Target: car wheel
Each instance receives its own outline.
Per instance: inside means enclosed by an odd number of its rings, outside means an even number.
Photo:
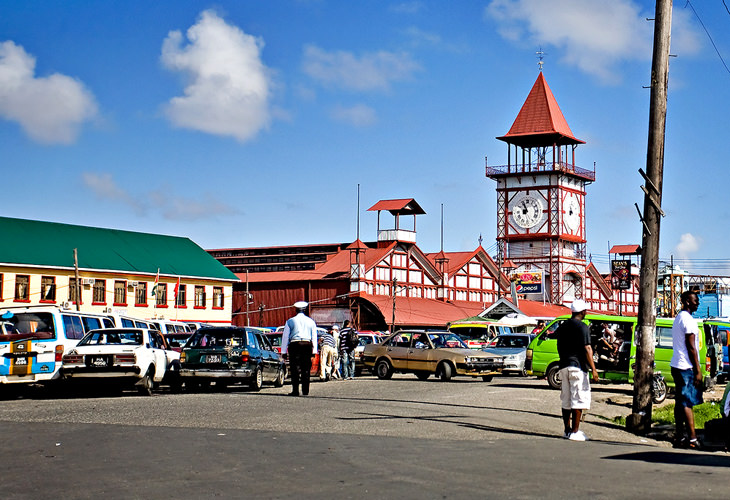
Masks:
[[[529,376],[528,375],[527,370],[523,365],[523,367],[520,372],[520,376],[525,377]]]
[[[284,382],[286,374],[286,369],[285,367],[281,367],[275,380],[274,381],[274,386],[277,387],[282,387],[284,384]]]
[[[256,371],[250,383],[250,388],[255,391],[260,391],[262,387],[263,383],[263,375],[260,366]]]
[[[546,374],[547,381],[551,388],[556,389],[561,389],[561,384],[560,369],[558,364],[552,364],[549,368]]]
[[[492,381],[493,377],[492,375],[485,375],[481,377],[484,382],[488,382]]]
[[[430,375],[430,373],[428,372],[416,372],[416,375],[419,380],[424,381],[428,379]]]
[[[140,395],[152,396],[152,393],[154,385],[153,375],[154,373],[154,366],[150,366],[147,372],[137,384],[137,388]]]
[[[452,376],[453,370],[450,364],[446,362],[442,362],[437,369],[437,376],[439,376],[440,380],[444,382],[450,381]]]
[[[379,379],[390,379],[393,374],[393,369],[389,362],[385,359],[382,359],[377,362],[375,366],[375,370],[376,374]]]

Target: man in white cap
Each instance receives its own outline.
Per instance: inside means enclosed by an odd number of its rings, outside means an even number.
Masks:
[[[588,376],[588,368],[591,368],[593,381],[598,381],[598,375],[594,362],[589,329],[583,321],[588,307],[585,301],[576,298],[571,306],[571,318],[563,322],[556,331],[561,383],[561,402],[564,425],[564,437],[574,441],[586,441],[587,437],[579,428],[581,417],[584,410],[590,409],[591,397],[590,382]]]
[[[291,396],[300,396],[299,387],[301,382],[302,395],[309,395],[310,377],[312,359],[317,352],[317,327],[315,322],[304,313],[309,304],[304,301],[299,301],[294,304],[297,314],[286,322],[282,338],[282,355],[288,359],[292,382],[292,389]]]

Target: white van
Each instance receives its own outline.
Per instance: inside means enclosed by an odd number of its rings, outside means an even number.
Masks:
[[[63,354],[75,346],[84,335],[92,329],[109,328],[114,326],[113,322],[102,314],[86,313],[55,306],[24,306],[0,308],[0,321],[2,325],[2,334],[0,334],[0,384],[41,382],[59,378]]]
[[[133,328],[152,329],[156,328],[147,320],[145,320],[115,313],[105,315],[114,322],[116,328]]]
[[[192,333],[193,329],[187,323],[173,320],[157,319],[145,320],[154,328],[161,332],[164,335],[176,333]]]

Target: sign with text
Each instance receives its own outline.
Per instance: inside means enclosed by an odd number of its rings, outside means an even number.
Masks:
[[[631,283],[632,279],[631,272],[631,260],[612,260],[611,265],[611,287],[615,290],[627,290],[631,288]]]
[[[512,280],[515,284],[515,289],[517,293],[523,294],[542,293],[543,279],[543,272],[521,272],[512,275]]]

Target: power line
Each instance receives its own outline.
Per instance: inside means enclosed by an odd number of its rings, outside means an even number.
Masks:
[[[722,63],[727,72],[730,73],[730,69],[725,62],[708,30],[699,16],[694,7],[689,0],[687,0],[685,7],[689,6],[692,10],[694,14],[706,33],[710,41]],[[730,13],[730,10],[723,0],[726,10]]]

